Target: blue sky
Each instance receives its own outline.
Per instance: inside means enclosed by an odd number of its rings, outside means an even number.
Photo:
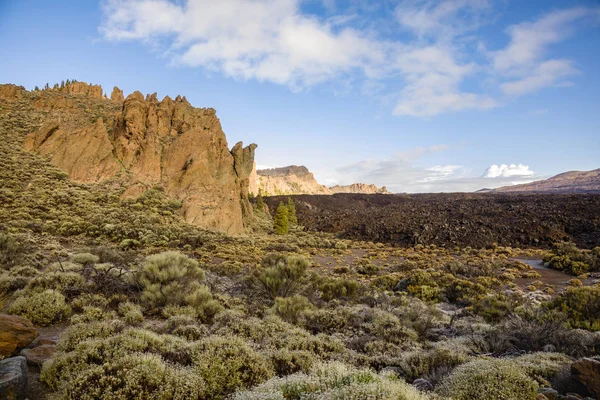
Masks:
[[[29,89],[69,78],[99,84],[109,93],[115,84],[128,94],[136,90],[166,96],[185,95],[195,107],[216,107],[230,146],[239,141],[258,143],[256,163],[260,166],[306,165],[323,184],[362,182],[386,185],[395,192],[466,191],[534,180],[569,170],[586,170],[600,168],[600,4],[596,1],[508,0],[386,1],[322,0],[241,0],[65,1],[1,0],[0,5],[0,47],[4,56],[0,68],[0,82],[18,83]]]

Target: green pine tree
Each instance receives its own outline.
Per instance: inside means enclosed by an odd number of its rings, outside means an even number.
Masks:
[[[255,208],[258,211],[264,211],[265,207],[265,205],[260,188],[257,197],[256,195]]]
[[[34,89],[35,91],[39,91],[40,90],[38,86],[36,85]]]
[[[296,214],[295,204],[291,198],[288,198],[287,209],[288,207],[288,219],[290,226],[294,226],[298,224],[298,220]]]
[[[288,207],[282,202],[280,202],[275,215],[274,220],[274,229],[276,233],[282,235],[287,234],[289,229],[288,212]]]

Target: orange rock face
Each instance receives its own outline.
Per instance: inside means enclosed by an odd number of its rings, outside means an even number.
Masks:
[[[193,108],[183,96],[173,100],[167,96],[160,102],[155,94],[145,97],[139,92],[134,92],[123,101],[120,110],[112,113],[108,111],[93,122],[89,120],[78,122],[53,120],[28,136],[25,142],[25,149],[50,157],[53,163],[68,173],[73,180],[86,183],[102,182],[118,176],[126,180],[125,196],[136,196],[155,185],[163,185],[168,195],[183,202],[182,213],[187,222],[206,228],[232,233],[241,233],[244,228],[244,223],[251,215],[248,193],[249,177],[252,171],[255,144],[244,148],[240,142],[230,151],[219,120],[213,108]],[[54,110],[63,105],[73,109],[73,93],[87,96],[86,101],[95,100],[118,106],[123,93],[117,88],[113,89],[110,101],[97,96],[96,90],[90,87],[87,91],[81,88],[54,93],[52,99],[39,100],[38,108]]]
[[[19,316],[4,314],[0,314],[0,358],[8,357],[18,348],[28,346],[38,335],[38,331],[28,319]]]

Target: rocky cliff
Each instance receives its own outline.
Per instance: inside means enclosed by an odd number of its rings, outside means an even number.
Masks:
[[[497,193],[522,192],[539,193],[543,192],[552,193],[600,193],[600,169],[588,171],[572,171],[563,173],[544,180],[523,184],[498,188],[499,189],[486,190],[486,192]]]
[[[41,127],[27,136],[24,143],[25,149],[49,157],[51,162],[69,174],[71,179],[84,183],[95,183],[111,180],[123,184],[123,197],[136,197],[155,186],[161,186],[169,196],[182,202],[181,212],[187,222],[206,228],[232,233],[242,232],[252,213],[248,199],[249,177],[253,170],[255,145],[244,147],[239,143],[229,150],[226,138],[214,109],[192,107],[185,97],[157,99],[156,94],[144,96],[137,91],[123,99],[123,92],[115,86],[109,101],[99,86],[76,82],[63,88],[30,92],[7,85],[0,87],[0,95],[13,101],[30,102],[34,107],[47,113],[46,121]]]
[[[328,188],[324,185],[319,184],[312,173],[304,166],[291,165],[291,166],[253,171],[250,178],[250,193],[256,194],[260,191],[264,196],[291,195],[309,194],[310,195],[345,193],[376,194],[390,194],[385,187],[378,188],[376,185],[370,184],[356,183],[343,186],[337,185]]]
[[[297,166],[294,165],[285,167],[269,169],[257,170],[256,175],[257,182],[254,186],[265,196],[282,195],[307,194],[332,194],[332,192],[325,186],[318,183],[312,173],[304,166]]]
[[[391,194],[384,185],[380,188],[373,184],[355,183],[350,185],[342,185],[344,186],[337,185],[328,188],[334,193],[346,193],[369,194]]]

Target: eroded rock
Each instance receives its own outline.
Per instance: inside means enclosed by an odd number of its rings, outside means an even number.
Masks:
[[[19,356],[0,361],[0,398],[6,400],[21,400],[26,398],[27,378],[27,367],[26,358]]]
[[[35,340],[38,335],[38,331],[31,322],[27,319],[16,315],[0,314],[0,355],[2,358],[11,356],[16,349],[28,346],[31,343]]]
[[[24,349],[21,351],[21,355],[26,358],[27,362],[32,365],[40,366],[53,355],[56,351],[56,345],[52,344],[43,344],[34,348]]]
[[[584,385],[591,395],[598,397],[600,397],[600,358],[583,358],[576,361],[571,365],[571,373],[574,379]]]

